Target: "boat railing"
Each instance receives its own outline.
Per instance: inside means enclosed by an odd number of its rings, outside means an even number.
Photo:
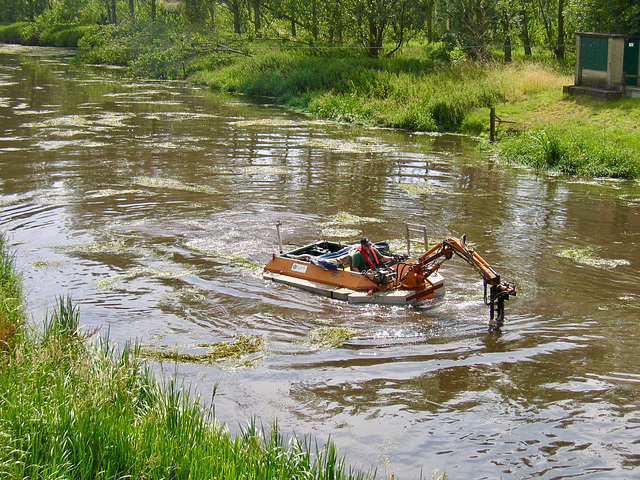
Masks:
[[[411,242],[417,242],[424,241],[424,251],[428,250],[428,244],[427,227],[423,225],[408,223],[406,223],[407,254],[409,256],[411,255],[410,251],[411,247]],[[422,238],[416,238],[411,235],[422,234]]]

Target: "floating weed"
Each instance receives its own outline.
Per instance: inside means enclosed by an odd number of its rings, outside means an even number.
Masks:
[[[104,113],[94,120],[94,123],[100,125],[111,127],[123,127],[127,125],[123,121],[130,118],[134,115],[129,114],[115,113],[109,112],[111,113]]]
[[[184,112],[157,112],[157,113],[145,115],[144,118],[152,119],[171,118],[177,118],[182,120],[201,119],[206,119],[219,118],[219,115],[212,114],[208,113]]]
[[[88,140],[62,140],[56,141],[52,140],[42,141],[36,142],[36,145],[45,151],[56,150],[63,148],[70,147],[94,148],[99,147],[106,146],[106,143]]]
[[[147,192],[141,190],[135,189],[126,189],[122,190],[112,189],[101,189],[101,190],[85,192],[85,197],[94,199],[99,198],[115,196],[120,195],[139,194],[143,194]]]
[[[256,175],[286,175],[291,174],[291,169],[281,166],[274,166],[264,164],[266,165],[256,165],[239,168],[235,171],[247,176]]]
[[[322,348],[333,348],[338,347],[357,336],[362,334],[362,331],[358,329],[347,327],[320,327],[310,331],[307,336],[307,341],[312,345]]]
[[[80,130],[75,130],[71,129],[65,130],[59,129],[61,130],[49,130],[48,132],[48,136],[51,137],[71,137],[84,134],[84,131]]]
[[[96,243],[84,245],[74,245],[61,247],[57,247],[57,249],[79,253],[118,253],[127,249],[127,237],[122,238],[112,237],[109,240],[102,243]]]
[[[363,138],[356,141],[350,140],[320,139],[315,139],[306,143],[306,146],[313,148],[320,148],[333,151],[345,153],[386,153],[394,151],[391,146],[379,143],[374,140],[366,139]]]
[[[341,239],[348,238],[355,238],[361,233],[360,230],[351,229],[343,228],[322,228],[322,234],[324,237]]]
[[[331,227],[331,226],[335,227],[350,226],[358,225],[366,223],[378,223],[382,221],[376,218],[366,217],[360,217],[356,215],[351,214],[347,212],[342,211],[332,216],[325,222],[320,225]]]
[[[640,197],[639,197],[635,195],[620,195],[620,199],[624,201],[626,205],[632,207],[636,207],[640,206]]]
[[[171,293],[165,294],[164,297],[167,301],[174,298],[180,299],[179,300],[184,303],[196,303],[203,302],[206,298],[204,290],[198,287],[192,286],[185,286],[181,288],[176,290]]]
[[[34,268],[43,269],[51,269],[56,268],[60,265],[60,261],[36,261],[31,263],[31,264]]]
[[[177,272],[168,270],[164,270],[147,267],[136,267],[126,273],[106,278],[101,280],[97,283],[99,288],[106,290],[113,289],[115,284],[140,277],[144,277],[155,278],[165,280],[172,280],[199,274],[199,269],[196,268],[184,270]]]
[[[636,309],[640,308],[638,301],[640,296],[635,294],[625,294],[618,297],[615,302],[609,304],[605,304],[598,307],[599,310],[604,311],[614,310],[621,309]]]
[[[259,268],[263,266],[246,258],[240,254],[234,253],[227,253],[216,250],[209,247],[204,239],[191,241],[186,243],[185,247],[191,250],[211,256],[217,260],[225,262],[235,266],[251,269]]]
[[[260,336],[241,334],[236,336],[233,342],[225,342],[203,343],[195,345],[201,348],[209,348],[208,352],[201,354],[187,353],[178,351],[141,349],[140,354],[144,357],[160,360],[170,360],[178,362],[191,363],[213,363],[233,359],[239,359],[247,355],[254,354],[264,350],[265,345]],[[242,364],[249,364],[256,359],[246,360]]]
[[[596,255],[596,252],[600,250],[600,248],[591,246],[583,248],[570,248],[562,250],[556,254],[560,257],[572,260],[579,264],[604,269],[612,269],[621,266],[630,264],[629,261],[622,259],[604,259]]]
[[[86,116],[78,115],[69,115],[67,116],[62,116],[45,120],[41,122],[32,122],[24,124],[24,126],[32,128],[61,127],[59,126],[87,127],[90,123]]]
[[[205,193],[214,194],[218,192],[210,186],[186,184],[177,180],[154,177],[138,177],[133,180],[133,183],[146,187],[157,188],[161,188],[201,193]]]
[[[231,123],[234,125],[242,127],[251,126],[264,126],[287,127],[296,127],[300,124],[292,120],[283,119],[275,118],[265,118],[267,119],[245,120],[239,120]]]
[[[427,194],[431,194],[431,189],[429,183],[423,182],[425,183],[401,183],[395,184],[400,188],[406,191],[409,195],[416,196]]]

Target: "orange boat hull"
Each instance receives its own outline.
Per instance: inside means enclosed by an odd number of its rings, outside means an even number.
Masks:
[[[345,300],[351,303],[376,303],[400,305],[407,304],[414,304],[444,294],[444,279],[439,273],[435,273],[413,288],[391,288],[378,285],[366,276],[360,273],[341,269],[327,269],[309,262],[274,255],[272,260],[265,265],[264,277],[277,282],[286,284],[341,300]]]

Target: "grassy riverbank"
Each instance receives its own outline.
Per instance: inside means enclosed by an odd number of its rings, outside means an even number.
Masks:
[[[90,27],[78,41],[78,60],[82,62],[124,65],[132,76],[166,79],[184,79],[216,90],[266,98],[320,118],[379,127],[404,129],[409,131],[462,133],[488,138],[490,108],[495,107],[499,119],[497,142],[490,147],[498,159],[546,171],[594,177],[640,178],[640,100],[627,99],[609,103],[563,95],[562,87],[573,83],[573,59],[561,64],[547,51],[539,49],[531,56],[515,55],[513,62],[505,64],[497,52],[493,60],[472,61],[462,51],[440,44],[406,46],[392,58],[369,58],[347,48],[310,47],[285,41],[214,37],[202,31],[177,31],[169,24],[142,22],[134,25]],[[0,40],[5,28],[16,34],[33,31],[34,26],[0,27]]]
[[[231,65],[211,71],[197,72],[191,76],[192,81],[220,90],[274,98],[279,102],[323,118],[367,125],[421,131],[471,134],[489,139],[489,108],[495,107],[499,118],[497,142],[490,149],[503,161],[526,165],[535,169],[574,175],[632,178],[640,178],[640,101],[629,99],[609,103],[564,95],[561,87],[573,83],[571,68],[545,58],[529,59],[521,58],[508,64],[496,60],[479,62],[442,60],[443,51],[436,48],[406,49],[403,57],[384,60],[341,58],[320,58],[289,51],[275,51],[239,59]]]
[[[331,444],[321,449],[306,439],[286,438],[274,427],[269,433],[251,424],[234,438],[217,422],[211,411],[174,383],[159,386],[146,367],[135,358],[135,349],[117,353],[105,339],[94,344],[78,329],[79,311],[68,299],[62,299],[46,321],[42,331],[31,330],[25,323],[20,278],[0,234],[0,419],[0,476],[4,479],[173,479],[283,479],[298,478],[321,479],[367,479],[376,476],[347,468]]]

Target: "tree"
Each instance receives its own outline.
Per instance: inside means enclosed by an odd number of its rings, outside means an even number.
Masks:
[[[240,4],[240,0],[222,0],[222,3],[226,4],[230,10],[233,18],[234,33],[238,35],[242,33],[241,14]]]
[[[637,0],[576,0],[568,6],[569,12],[576,24],[576,28],[580,31],[593,31],[607,33],[618,33],[634,35],[640,34],[640,2]]]
[[[36,17],[42,14],[49,6],[48,0],[26,0],[23,8],[27,18],[31,21],[34,21]]]
[[[350,28],[355,31],[355,37],[360,44],[365,47],[368,56],[377,57],[381,54],[385,41],[389,39],[395,42],[395,46],[390,53],[396,50],[405,43],[408,37],[408,32],[414,32],[424,26],[428,1],[422,0],[343,0],[339,2],[350,20]]]
[[[546,37],[546,43],[554,53],[558,59],[563,59],[565,54],[565,48],[564,8],[565,5],[564,0],[537,0],[539,9],[539,15],[543,24]]]
[[[184,13],[186,18],[189,23],[196,24],[200,24],[204,22],[207,13],[207,9],[204,0],[183,0],[184,8]]]
[[[117,0],[105,0],[106,4],[107,12],[107,16],[109,23],[116,25],[117,23],[116,1]]]
[[[500,28],[501,21],[496,11],[496,2],[488,0],[449,0],[446,5],[447,9],[445,13],[452,37],[465,51],[471,58],[481,58],[488,55],[487,46],[491,44]]]
[[[530,56],[532,55],[532,44],[530,35],[529,30],[529,25],[531,14],[530,15],[531,4],[531,0],[520,0],[519,12],[520,35],[524,48],[525,55]]]

